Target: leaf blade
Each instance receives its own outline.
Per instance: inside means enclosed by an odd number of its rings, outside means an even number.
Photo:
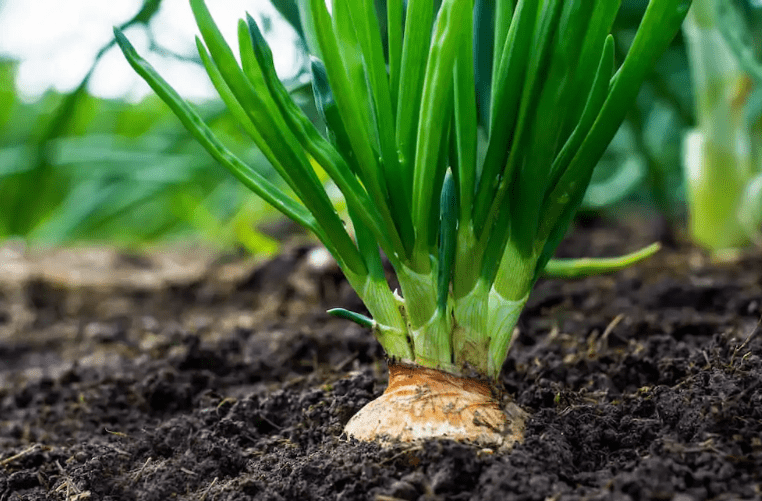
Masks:
[[[271,182],[246,166],[223,146],[200,117],[143,58],[139,56],[129,41],[119,30],[115,30],[115,36],[118,44],[131,66],[172,109],[186,128],[212,156],[230,171],[243,183],[285,215],[317,234],[322,233],[314,218],[306,208],[287,196]]]

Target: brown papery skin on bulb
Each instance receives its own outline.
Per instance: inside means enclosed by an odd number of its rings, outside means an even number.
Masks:
[[[378,441],[383,443],[410,442],[423,439],[442,438],[495,448],[511,448],[515,442],[522,442],[527,414],[512,402],[503,410],[489,382],[458,376],[434,369],[410,365],[389,363],[389,385],[382,395],[369,403],[350,419],[345,428],[346,435],[361,441]]]

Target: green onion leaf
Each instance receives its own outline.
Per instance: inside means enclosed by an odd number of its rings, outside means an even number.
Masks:
[[[201,118],[154,69],[149,63],[139,56],[132,45],[119,29],[114,30],[118,45],[133,68],[170,107],[186,128],[207,151],[250,189],[288,217],[325,239],[325,234],[307,209],[287,196],[278,188],[260,174],[246,165],[221,144]]]
[[[450,284],[455,258],[457,239],[458,205],[458,195],[452,172],[448,169],[444,179],[440,201],[440,220],[437,288],[438,292],[437,304],[440,312],[446,312],[448,299],[450,292]]]
[[[543,276],[554,278],[577,278],[600,274],[609,273],[626,268],[653,255],[661,249],[661,245],[657,242],[633,252],[622,256],[610,258],[589,258],[567,259],[550,259],[543,271]]]
[[[413,165],[415,160],[416,138],[426,66],[431,38],[431,32],[424,28],[432,25],[433,15],[433,0],[408,0],[402,51],[402,55],[398,93],[396,121],[396,134],[397,146],[401,163],[405,172],[405,182],[412,186],[413,180]]]
[[[457,167],[457,182],[459,190],[460,208],[459,219],[462,225],[470,224],[470,219],[476,181],[477,165],[477,107],[476,84],[474,70],[474,52],[473,11],[469,10],[462,22],[464,26],[462,37],[455,63],[454,76],[454,119]]]
[[[437,208],[435,193],[439,193],[444,175],[445,164],[441,160],[444,139],[449,127],[449,120],[451,113],[453,72],[465,9],[471,7],[469,0],[444,0],[436,21],[427,63],[419,121],[414,169],[412,211],[416,234],[414,261],[414,268],[425,271],[429,269],[429,248],[432,228],[430,225],[433,208]]]
[[[290,97],[285,87],[277,77],[270,49],[252,17],[248,16],[247,22],[248,28],[247,34],[251,37],[249,43],[253,46],[253,51],[269,91],[273,97],[280,112],[289,128],[302,146],[328,174],[337,185],[360,222],[370,228],[376,240],[381,243],[387,253],[391,253],[393,248],[382,229],[382,224],[376,211],[371,212],[372,206],[365,190],[355,177],[347,163],[331,144],[321,136],[313,124]]]
[[[477,188],[476,196],[472,210],[475,229],[477,235],[481,234],[486,224],[487,214],[494,199],[495,193],[501,179],[512,179],[512,172],[505,170],[517,117],[525,82],[521,77],[526,71],[537,13],[538,2],[523,0],[519,0],[503,47],[500,64],[492,70],[498,74],[492,79],[503,83],[492,90],[491,117],[487,150]]]
[[[592,170],[610,142],[634,99],[647,72],[653,65],[657,56],[666,49],[685,16],[691,0],[652,0],[647,9],[627,57],[614,77],[607,97],[591,129],[568,167],[560,177],[558,182],[548,190],[542,209],[538,242],[543,245],[542,255],[548,259],[559,242],[581,201],[592,174]],[[540,260],[536,273],[541,272],[544,263]]]
[[[452,0],[386,0],[386,33],[382,33],[375,0],[332,0],[330,14],[325,0],[302,0],[290,8],[279,2],[310,45],[313,96],[329,131],[324,137],[295,102],[276,74],[271,50],[251,16],[238,24],[240,66],[201,0],[189,0],[206,46],[197,39],[200,58],[228,109],[302,203],[296,201],[225,150],[194,111],[134,51],[119,32],[116,37],[128,59],[214,157],[255,192],[290,217],[314,231],[338,261],[348,281],[366,305],[373,319],[339,308],[328,312],[370,328],[390,357],[462,375],[472,370],[497,380],[522,309],[539,275],[572,277],[617,270],[656,252],[657,244],[616,259],[550,260],[582,200],[594,167],[626,114],[647,71],[672,39],[686,13],[690,0],[651,0],[631,48],[614,77],[614,41],[609,34],[621,0],[517,0]],[[342,193],[354,233],[354,241],[315,172],[321,168]],[[762,194],[758,177],[746,195],[745,228],[759,227],[759,212],[751,210]],[[401,292],[391,291],[381,257],[385,253],[394,269]],[[385,61],[384,34],[389,44]]]
[[[361,314],[354,312],[341,308],[334,308],[327,311],[327,313],[338,318],[349,320],[354,322],[362,327],[368,328],[372,329],[376,323],[373,320]]]
[[[389,84],[393,109],[396,111],[397,107],[402,53],[403,5],[403,0],[387,0],[387,37],[389,68]]]
[[[331,28],[332,21],[325,4],[322,0],[310,0],[311,10],[316,22],[317,33],[330,86],[359,167],[359,176],[377,208],[383,214],[393,214],[387,196],[386,184],[382,174],[377,156],[370,142],[371,134],[366,122],[369,114],[361,112],[361,104],[364,100],[358,99],[359,85],[351,82],[335,35]],[[395,249],[396,254],[406,255],[412,244],[411,239],[400,238],[397,222],[390,216],[386,216],[384,221],[386,230],[394,241],[400,242],[403,247]],[[340,2],[337,6],[338,16],[341,4]]]
[[[251,44],[241,44],[242,62],[246,65],[248,75],[241,70],[233,54],[213,20],[203,0],[191,0],[191,6],[203,38],[216,65],[230,89],[249,117],[263,139],[287,168],[278,172],[289,184],[331,238],[340,260],[356,274],[365,274],[367,270],[358,249],[348,234],[298,142],[286,125],[270,95],[252,52]],[[244,24],[240,31],[247,30]]]

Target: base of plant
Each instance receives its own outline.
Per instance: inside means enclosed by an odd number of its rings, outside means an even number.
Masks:
[[[522,442],[527,414],[513,403],[502,409],[495,392],[488,382],[470,378],[456,376],[439,370],[412,365],[389,363],[389,385],[383,394],[362,408],[345,426],[345,431],[348,436],[361,441],[373,441],[385,443],[406,442],[432,438],[443,438],[471,443],[485,447],[510,448],[516,442]]]

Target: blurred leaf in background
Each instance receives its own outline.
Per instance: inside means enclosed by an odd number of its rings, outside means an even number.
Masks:
[[[127,245],[198,235],[221,247],[240,246],[252,252],[274,252],[276,243],[260,230],[269,221],[280,221],[279,215],[246,193],[188,137],[179,123],[156,97],[147,97],[138,104],[96,98],[88,93],[88,81],[99,62],[98,58],[77,89],[65,94],[49,92],[33,103],[23,102],[13,89],[18,61],[0,60],[0,239],[19,236],[33,243],[63,244],[81,240],[113,241]],[[694,97],[684,37],[678,36],[644,83],[636,103],[597,168],[582,207],[583,212],[603,212],[624,202],[655,206],[674,227],[686,215],[686,184],[681,165],[681,146],[685,132],[696,124]],[[293,77],[286,84],[308,116],[320,126],[309,80],[307,49],[315,45],[311,22],[297,0],[270,0],[277,13],[259,15],[263,28],[285,20],[297,34]],[[198,106],[202,115],[235,153],[271,175],[271,168],[218,102],[210,101]],[[614,28],[619,60],[626,53],[648,0],[623,0]],[[133,18],[121,24],[121,28],[142,27],[148,35],[151,51],[166,57],[195,61],[195,56],[176,55],[159,44],[151,30],[151,19],[161,11],[163,0],[146,0]],[[757,152],[762,148],[762,93],[758,86],[748,95],[746,115],[756,132],[750,136]],[[762,6],[753,0],[711,0],[734,3],[756,36],[750,45],[759,49]],[[478,95],[489,96],[493,62],[488,57],[475,60]],[[476,15],[477,31],[476,46],[488,53],[495,36],[494,26],[481,22],[492,15]],[[511,0],[477,0],[477,13],[513,5]],[[380,23],[386,24],[387,1],[375,0]],[[748,203],[753,205],[762,195],[752,190]],[[100,50],[99,57],[111,49],[111,42]],[[388,61],[388,40],[383,42]],[[483,125],[485,118],[480,110],[479,123]]]
[[[18,61],[0,60],[0,239],[21,238],[34,245],[58,245],[81,241],[105,241],[131,246],[173,238],[195,238],[201,235],[209,244],[228,249],[237,245],[252,253],[272,253],[278,250],[278,242],[260,231],[261,226],[280,218],[275,211],[242,188],[192,140],[166,106],[155,96],[149,95],[137,104],[94,97],[88,91],[88,84],[101,59],[113,46],[113,41],[101,49],[89,71],[74,91],[63,94],[48,90],[37,102],[23,102],[14,89]],[[260,167],[263,175],[272,176],[271,168],[219,102],[209,101],[198,106],[199,112],[237,155]],[[121,25],[123,29],[139,25],[148,31],[153,50],[165,56],[183,58],[159,47],[150,33],[150,21],[160,11],[162,0],[146,0],[136,15]],[[310,86],[302,83],[298,72],[289,85],[299,97],[300,103],[312,103]],[[311,104],[306,107],[309,116],[318,117]]]
[[[588,210],[600,209],[617,200],[654,204],[675,229],[687,217],[692,240],[711,249],[742,245],[753,240],[762,243],[762,65],[762,3],[757,0],[696,0],[684,27],[683,35],[676,38],[671,47],[662,57],[641,89],[638,99],[622,128],[599,165],[585,201]],[[624,54],[634,33],[636,20],[647,5],[647,1],[625,0],[615,25],[619,54]],[[696,155],[698,133],[715,144],[736,144],[731,149],[749,158],[732,160],[729,156],[712,167],[705,161],[713,156]],[[710,13],[701,29],[696,28],[696,12]],[[641,159],[645,168],[645,176],[638,176],[633,166],[635,159]],[[697,176],[695,172],[710,172],[714,174]]]
[[[674,226],[683,215],[685,198],[682,173],[680,165],[680,147],[684,129],[693,123],[692,105],[693,97],[690,88],[688,62],[683,39],[679,34],[657,62],[655,67],[642,86],[635,104],[597,167],[583,204],[586,210],[603,210],[618,203],[633,203],[653,206]],[[626,54],[637,29],[637,24],[648,4],[648,0],[624,0],[614,25],[617,58],[621,59]]]
[[[696,0],[683,26],[689,50],[693,90],[696,97],[696,126],[687,133],[684,145],[684,164],[688,197],[689,233],[694,242],[715,253],[746,246],[755,241],[762,245],[762,146],[760,139],[762,124],[758,95],[762,89],[762,39],[760,19],[762,12],[760,2],[721,0]]]

